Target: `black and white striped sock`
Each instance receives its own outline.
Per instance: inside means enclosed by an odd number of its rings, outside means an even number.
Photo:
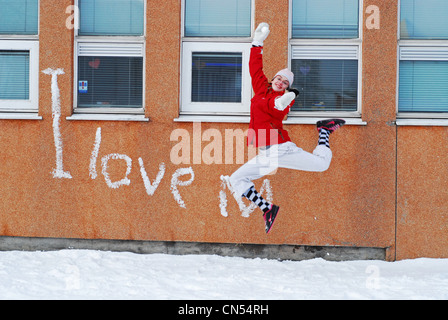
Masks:
[[[329,141],[330,132],[324,128],[321,128],[319,132],[319,137],[318,144],[320,145],[324,145],[329,148],[330,148]]]
[[[244,194],[245,197],[254,203],[258,206],[259,206],[261,210],[265,213],[271,209],[271,204],[268,203],[256,190],[253,186]]]

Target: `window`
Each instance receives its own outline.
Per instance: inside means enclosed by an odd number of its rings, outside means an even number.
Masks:
[[[320,47],[314,46],[309,48],[303,47],[293,49],[292,70],[295,75],[294,87],[297,87],[301,93],[294,106],[293,111],[307,112],[320,111],[333,111],[356,112],[358,103],[358,52],[356,48],[348,47]]]
[[[399,88],[398,109],[399,117],[408,118],[448,118],[448,46],[447,42],[448,38],[448,2],[441,0],[401,0],[400,5],[399,75]]]
[[[292,116],[327,116],[331,113],[346,117],[359,117],[361,112],[360,107],[360,84],[361,66],[360,61],[361,43],[359,19],[362,4],[359,0],[291,0],[291,69],[295,75],[294,87],[298,89],[301,93],[292,109]]]
[[[229,1],[211,0],[183,0],[183,7],[184,16],[183,21],[182,88],[181,114],[213,114],[236,115],[249,114],[251,89],[248,61],[250,53],[252,22],[253,0],[233,0]]]
[[[5,113],[30,113],[37,114],[38,110],[38,91],[39,67],[38,56],[39,52],[38,33],[38,0],[22,0],[12,1],[0,0],[0,108],[0,112]]]
[[[5,100],[29,100],[29,65],[30,55],[29,51],[8,51],[4,50],[0,52],[0,86],[2,89],[0,92],[0,99]]]
[[[142,36],[144,29],[144,1],[140,0],[79,0],[79,8],[81,17],[79,35],[109,36],[111,35],[134,36]]]
[[[292,15],[293,19],[292,34],[293,38],[329,39],[344,38],[358,38],[359,32],[358,22],[359,16],[359,5],[358,0],[293,0]]]
[[[99,109],[143,109],[143,54],[141,45],[110,44],[100,45],[96,43],[80,43],[78,46],[78,62],[77,105],[79,109],[92,108],[96,111]]]
[[[430,60],[426,61],[406,60],[402,60],[400,63],[399,109],[400,112],[428,112],[433,113],[448,112],[448,52],[445,56],[446,61],[434,61]]]
[[[213,0],[185,0],[185,37],[251,37],[251,0],[229,0],[225,1]]]
[[[76,35],[76,60],[75,105],[74,112],[84,114],[95,113],[100,114],[104,113],[119,114],[144,114],[144,42],[145,0],[78,0],[80,19],[79,23],[80,27]]]
[[[0,0],[0,35],[38,35],[38,0]]]
[[[424,39],[433,40],[437,39],[446,40],[448,39],[448,2],[443,0],[401,0],[400,9],[401,18],[400,19],[400,39]]]
[[[241,93],[242,71],[242,53],[231,53],[227,52],[223,53],[194,52],[192,55],[192,102],[218,102],[241,103],[242,99]]]

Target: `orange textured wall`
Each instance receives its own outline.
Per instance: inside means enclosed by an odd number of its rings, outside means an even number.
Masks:
[[[199,153],[211,143],[201,139],[201,133],[214,128],[224,137],[226,130],[247,129],[247,124],[211,123],[194,124],[174,122],[179,113],[181,46],[181,1],[147,1],[146,74],[146,115],[151,122],[67,121],[73,110],[73,31],[66,28],[65,23],[68,16],[65,10],[73,1],[40,0],[40,70],[62,68],[65,73],[58,76],[61,105],[60,131],[63,143],[63,168],[72,178],[54,178],[52,173],[56,166],[52,111],[51,76],[40,72],[40,121],[1,120],[0,191],[0,235],[10,236],[179,241],[376,247],[387,248],[387,259],[423,256],[448,256],[446,249],[435,249],[429,245],[436,238],[441,245],[446,238],[446,216],[434,208],[444,208],[447,194],[442,192],[446,178],[443,152],[439,137],[443,137],[445,129],[399,129],[395,128],[397,57],[397,5],[395,0],[364,0],[364,11],[370,5],[377,5],[381,11],[380,29],[363,28],[362,63],[362,118],[367,126],[346,126],[330,138],[334,156],[330,169],[324,173],[310,173],[279,169],[276,175],[268,176],[275,201],[282,209],[272,233],[266,236],[261,212],[257,209],[247,217],[243,216],[232,196],[227,192],[226,217],[220,209],[221,175],[231,175],[239,166],[235,154],[233,164],[207,164],[203,162],[174,165],[170,158],[171,149],[179,142],[169,140],[173,130],[182,129],[189,134],[193,154],[193,142],[200,143]],[[288,66],[288,27],[289,1],[256,0],[255,24],[265,21],[271,24],[271,35],[266,42],[264,52],[266,75],[273,76],[278,70]],[[132,161],[129,184],[115,189],[108,186],[105,180],[101,159],[115,153]],[[314,125],[286,125],[294,142],[305,150],[312,151],[317,143],[317,134]],[[180,170],[190,168],[194,173],[194,180],[189,186],[177,186],[186,208],[181,207],[172,194],[173,179]],[[107,173],[112,182],[126,177],[126,160],[108,160]],[[88,174],[97,131],[101,129],[101,143],[95,167],[98,176],[94,179]],[[148,195],[144,183],[145,174],[153,184],[161,167],[166,171],[153,195]],[[193,179],[191,173],[179,176],[180,182]],[[255,182],[259,189],[263,180]]]
[[[448,193],[445,187],[448,183],[448,156],[446,150],[446,143],[447,129],[440,127],[399,127],[398,132],[398,165],[397,178],[398,182],[397,229],[397,259],[425,257],[439,258],[448,256],[448,212],[447,208],[448,200]]]

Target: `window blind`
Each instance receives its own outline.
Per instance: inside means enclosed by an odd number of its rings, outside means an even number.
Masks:
[[[78,107],[83,107],[87,108],[92,107],[99,108],[103,107],[136,108],[142,108],[143,86],[143,77],[142,73],[143,67],[143,57],[124,57],[80,56],[78,59]]]
[[[251,0],[185,0],[185,36],[190,37],[251,37]]]
[[[140,36],[144,34],[144,0],[79,0],[80,18],[80,26],[79,35],[99,35],[97,36],[109,35]]]
[[[242,99],[242,53],[221,53],[193,52],[192,59],[192,102],[219,102],[240,103]]]
[[[293,38],[314,38],[318,39],[329,38],[358,38],[359,34],[358,28],[359,24],[359,0],[293,0],[292,5],[292,34]]]
[[[0,0],[0,34],[38,35],[38,0]]]
[[[401,20],[400,39],[448,39],[448,1],[444,0],[401,0]]]
[[[300,95],[292,109],[294,111],[357,111],[358,87],[358,60],[338,59],[292,59],[292,70],[295,75],[294,87],[300,91]]]
[[[29,100],[29,51],[0,51],[0,99],[11,100]]]
[[[424,61],[420,60],[414,61],[408,60],[400,61],[399,98],[399,112],[448,112],[448,61]]]

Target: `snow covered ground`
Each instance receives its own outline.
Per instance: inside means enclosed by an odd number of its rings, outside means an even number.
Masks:
[[[0,299],[136,299],[241,300],[254,299],[258,300],[273,299],[283,300],[298,299],[448,299],[448,259],[420,259],[395,262],[369,261],[333,262],[317,259],[297,262],[213,256],[207,255],[175,256],[160,254],[144,255],[86,250],[65,250],[52,252],[0,252]]]

